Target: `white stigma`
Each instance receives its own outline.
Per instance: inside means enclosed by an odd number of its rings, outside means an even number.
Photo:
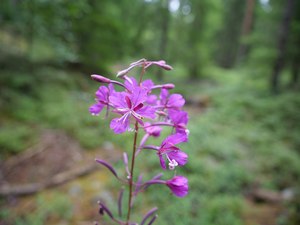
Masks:
[[[172,170],[174,170],[177,165],[178,167],[178,164],[176,160],[172,159],[169,163],[168,166],[169,164],[169,169]]]

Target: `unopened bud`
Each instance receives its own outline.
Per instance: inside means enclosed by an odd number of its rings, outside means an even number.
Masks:
[[[162,68],[166,70],[172,70],[173,69],[170,65],[166,64],[167,63],[163,60],[159,60],[161,61],[153,62],[153,64],[157,64],[156,65],[161,67]]]
[[[168,84],[166,84],[162,85],[162,88],[167,89],[174,89],[175,87],[175,85],[170,83]]]
[[[104,83],[110,83],[111,81],[111,80],[107,78],[100,75],[93,74],[92,76],[91,74],[92,79],[99,82]]]

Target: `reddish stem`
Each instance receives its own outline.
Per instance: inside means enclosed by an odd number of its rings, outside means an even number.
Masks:
[[[134,169],[135,159],[135,155],[137,147],[136,147],[137,142],[138,130],[138,122],[136,122],[135,125],[134,141],[133,145],[133,149],[131,163],[130,173],[129,186],[129,196],[128,205],[127,220],[126,224],[129,225],[129,223],[131,212],[132,201],[133,189],[133,177]]]

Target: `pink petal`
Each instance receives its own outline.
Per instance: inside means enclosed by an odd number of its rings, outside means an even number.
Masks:
[[[184,111],[174,110],[175,109],[171,109],[167,112],[169,112],[169,116],[172,122],[176,124],[185,124],[185,126],[188,122],[188,113]]]
[[[155,119],[156,115],[155,114],[156,110],[153,107],[149,106],[145,106],[140,109],[136,111],[136,113],[144,117],[148,118]]]
[[[126,88],[132,92],[133,92],[136,87],[139,87],[137,82],[135,78],[133,77],[127,77],[127,78],[124,83]]]
[[[178,197],[183,197],[187,195],[188,193],[188,179],[182,176],[176,176],[166,182],[166,184],[171,190],[173,194],[177,196]]]
[[[153,81],[149,79],[144,81],[141,83],[141,86],[145,88],[147,91],[151,90],[151,89],[154,85]]]
[[[167,137],[162,143],[162,145],[169,143],[172,143],[174,145],[178,144],[182,142],[186,142],[188,139],[186,134],[182,133],[176,133],[178,134],[174,134]]]
[[[109,98],[109,100],[111,103],[116,108],[128,108],[127,104],[125,100],[125,96],[129,95],[128,94],[124,92],[117,92],[113,93]]]
[[[172,108],[180,108],[185,104],[185,100],[182,95],[178,94],[174,94],[170,95],[167,105],[167,107]]]
[[[148,95],[146,102],[151,105],[155,105],[156,104],[157,96],[153,94],[154,95]]]
[[[167,100],[167,98],[169,94],[168,90],[164,89],[161,89],[160,97],[161,103],[162,105],[166,104]]]
[[[160,133],[162,129],[160,126],[149,126],[152,125],[148,122],[146,122],[144,126],[146,127],[144,128],[147,134],[148,134],[155,137],[159,137],[160,135]]]
[[[100,86],[96,93],[96,97],[101,101],[104,102],[108,102],[108,95],[109,91],[107,87],[105,86]]]
[[[188,160],[188,156],[185,152],[181,151],[174,151],[169,153],[168,154],[169,157],[172,161],[172,159],[176,160],[176,161],[180,167],[181,166],[182,166],[186,164]]]
[[[110,124],[110,128],[117,134],[123,133],[124,132],[128,130],[130,123],[128,116],[125,120],[122,120],[118,118],[113,119]]]
[[[162,155],[158,155],[159,157],[160,162],[161,166],[165,171],[166,169],[166,164],[164,159]]]
[[[89,110],[92,115],[96,115],[100,114],[100,113],[102,110],[104,106],[105,105],[101,104],[98,103],[93,105],[89,108]]]
[[[134,107],[140,104],[140,103],[144,103],[147,99],[147,90],[143,89],[140,87],[136,87],[133,92],[131,96],[130,97],[130,98],[132,102],[133,107]]]

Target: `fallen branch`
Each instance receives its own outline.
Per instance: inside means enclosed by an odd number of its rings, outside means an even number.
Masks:
[[[97,164],[89,164],[89,165],[76,168],[72,170],[60,173],[47,180],[40,183],[35,183],[19,185],[6,185],[0,186],[0,196],[5,196],[16,195],[20,196],[25,195],[30,195],[48,188],[60,185],[68,181],[75,179],[75,178],[89,174],[97,168]]]
[[[275,203],[279,203],[283,201],[284,199],[281,193],[276,191],[268,190],[260,188],[257,188],[253,190],[247,195],[255,201],[258,202],[264,202]]]

